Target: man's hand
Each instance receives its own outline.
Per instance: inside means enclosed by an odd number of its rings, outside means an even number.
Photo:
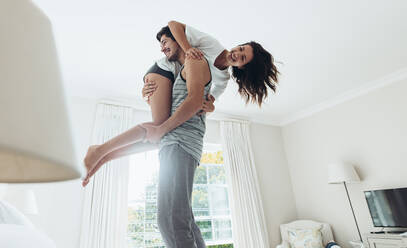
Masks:
[[[215,108],[214,103],[215,99],[212,95],[208,94],[207,96],[207,100],[204,100],[201,111],[197,114],[200,115],[207,113],[212,112],[216,109]]]
[[[149,104],[150,104],[150,98],[154,92],[157,88],[157,86],[155,82],[154,81],[150,81],[147,79],[146,78],[142,91],[142,95],[144,100]]]
[[[201,50],[200,50],[196,48],[192,47],[188,49],[185,54],[186,54],[186,58],[199,59],[203,59],[204,56]]]
[[[159,126],[154,126],[153,124],[149,123],[144,123],[140,125],[146,130],[146,134],[144,140],[153,143],[158,143],[160,140],[165,134],[164,129]]]

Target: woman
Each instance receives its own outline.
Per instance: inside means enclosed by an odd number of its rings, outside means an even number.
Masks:
[[[143,91],[143,96],[147,96],[151,107],[153,121],[152,125],[160,125],[170,116],[172,77],[159,69],[178,75],[181,65],[177,62],[183,61],[182,57],[197,59],[206,58],[210,67],[212,79],[211,95],[208,101],[204,102],[203,110],[207,112],[213,111],[213,101],[219,97],[225,89],[230,76],[227,68],[232,67],[232,76],[238,84],[240,93],[246,102],[256,102],[260,107],[267,94],[267,86],[275,92],[275,85],[278,80],[278,71],[274,64],[272,56],[257,43],[252,41],[238,46],[228,51],[216,40],[208,35],[182,23],[172,21],[157,34],[157,39],[161,44],[161,51],[166,55],[166,59],[158,61],[145,76],[145,87]],[[113,159],[134,153],[151,149],[152,145],[148,145],[141,142],[145,138],[146,131],[141,125],[137,126],[117,136],[101,145],[91,146],[84,160],[88,173],[83,182],[83,187],[87,184],[91,176],[105,163]]]

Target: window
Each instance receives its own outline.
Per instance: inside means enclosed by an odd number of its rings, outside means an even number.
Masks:
[[[197,225],[200,227],[203,237],[208,248],[214,248],[218,247],[226,248],[233,247],[230,210],[228,192],[222,152],[219,145],[205,145],[203,154],[200,165],[196,170],[194,182],[194,189],[192,195],[192,205]],[[158,156],[158,151],[152,151],[131,156],[130,161],[129,195],[128,214],[128,248],[160,248],[165,247],[158,229],[157,222],[157,192],[159,163]]]

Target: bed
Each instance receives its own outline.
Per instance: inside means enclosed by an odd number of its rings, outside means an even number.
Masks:
[[[0,200],[0,247],[9,248],[23,248],[27,247],[40,248],[56,248],[55,243],[46,235],[35,227],[30,220],[10,204],[4,201]]]

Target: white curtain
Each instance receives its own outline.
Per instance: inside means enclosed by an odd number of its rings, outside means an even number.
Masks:
[[[127,157],[116,160],[106,163],[93,177],[85,188],[80,245],[81,248],[101,248],[126,247],[127,224],[128,174],[129,159]],[[133,109],[129,107],[101,103],[97,105],[95,121],[91,144],[100,144],[130,128],[134,125]]]
[[[235,248],[270,248],[268,234],[264,215],[254,160],[249,132],[249,123],[242,121],[221,121],[221,133],[224,152],[225,165],[229,186],[232,215],[232,229]]]

